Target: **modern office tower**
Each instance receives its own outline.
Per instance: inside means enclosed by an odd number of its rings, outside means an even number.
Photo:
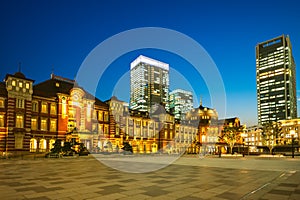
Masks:
[[[297,118],[296,88],[295,65],[294,59],[292,53],[292,48],[289,36],[282,35],[273,39],[260,43],[256,47],[256,71],[257,93],[258,119],[259,124],[285,119]]]
[[[150,112],[155,110],[156,105],[164,105],[167,111],[169,108],[168,100],[169,84],[169,64],[164,63],[141,55],[131,63],[130,70],[130,108],[133,110],[146,111]]]
[[[189,111],[193,109],[193,96],[192,92],[180,89],[177,89],[169,93],[170,102],[169,107],[170,105],[170,110],[173,110],[174,115],[175,113],[175,118],[178,119],[185,119],[185,114]]]

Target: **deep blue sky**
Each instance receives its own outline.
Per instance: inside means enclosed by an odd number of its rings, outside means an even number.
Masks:
[[[21,71],[28,77],[34,79],[38,83],[49,78],[53,68],[55,74],[70,78],[74,78],[81,64],[90,51],[107,38],[125,30],[141,27],[162,27],[175,30],[187,35],[195,40],[204,47],[216,64],[222,76],[225,86],[227,98],[227,117],[239,116],[241,121],[249,126],[257,123],[256,101],[255,64],[255,44],[285,34],[290,35],[296,64],[300,62],[300,4],[295,0],[268,0],[252,1],[232,0],[225,1],[183,0],[179,1],[169,0],[162,1],[154,0],[144,1],[125,0],[71,1],[37,1],[19,1],[1,0],[0,5],[0,78],[4,78],[7,73],[15,73],[18,69],[18,62],[22,63]],[[98,97],[102,100],[106,100],[110,97],[113,87],[121,76],[129,70],[129,62],[141,53],[168,63],[177,70],[181,69],[186,79],[190,80],[198,101],[194,104],[199,105],[199,96],[203,96],[203,102],[204,106],[210,106],[210,98],[205,85],[200,77],[194,76],[192,71],[186,71],[188,63],[166,52],[147,50],[143,51],[136,51],[123,56],[114,62],[111,69],[106,72],[107,78],[103,80],[103,86],[99,85]],[[300,72],[297,67],[297,79]],[[114,66],[118,66],[119,70],[115,70]],[[298,89],[300,81],[296,81]],[[122,99],[127,99],[120,94]]]

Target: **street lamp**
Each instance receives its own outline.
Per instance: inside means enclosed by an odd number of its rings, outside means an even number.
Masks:
[[[292,158],[294,158],[294,140],[295,130],[290,130],[290,134],[292,139]]]

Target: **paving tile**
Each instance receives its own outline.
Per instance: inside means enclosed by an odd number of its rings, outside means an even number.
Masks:
[[[298,172],[281,171],[231,168],[223,167],[225,165],[209,166],[198,166],[205,161],[182,159],[185,161],[177,164],[175,163],[159,170],[146,173],[127,173],[110,168],[95,159],[87,157],[88,158],[68,159],[49,159],[37,160],[7,161],[0,163],[0,168],[8,171],[0,171],[0,195],[1,199],[32,199],[36,198],[53,199],[140,199],[209,199],[220,200],[241,198],[269,182],[267,187],[261,189],[253,195],[248,195],[249,199],[300,199],[300,176]],[[227,160],[217,160],[226,164]],[[277,178],[284,172],[285,176]],[[212,162],[215,160],[207,160],[207,162]],[[123,163],[124,167],[129,163]]]

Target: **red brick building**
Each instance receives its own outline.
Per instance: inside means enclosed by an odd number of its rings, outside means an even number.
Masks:
[[[0,152],[7,153],[42,152],[48,152],[52,147],[56,139],[60,139],[65,140],[67,133],[71,133],[80,139],[90,151],[97,148],[101,140],[104,140],[109,137],[109,108],[107,104],[101,101],[81,88],[72,80],[56,76],[52,74],[50,79],[34,85],[34,80],[27,78],[20,72],[13,74],[7,74],[5,78],[4,82],[0,82]]]

